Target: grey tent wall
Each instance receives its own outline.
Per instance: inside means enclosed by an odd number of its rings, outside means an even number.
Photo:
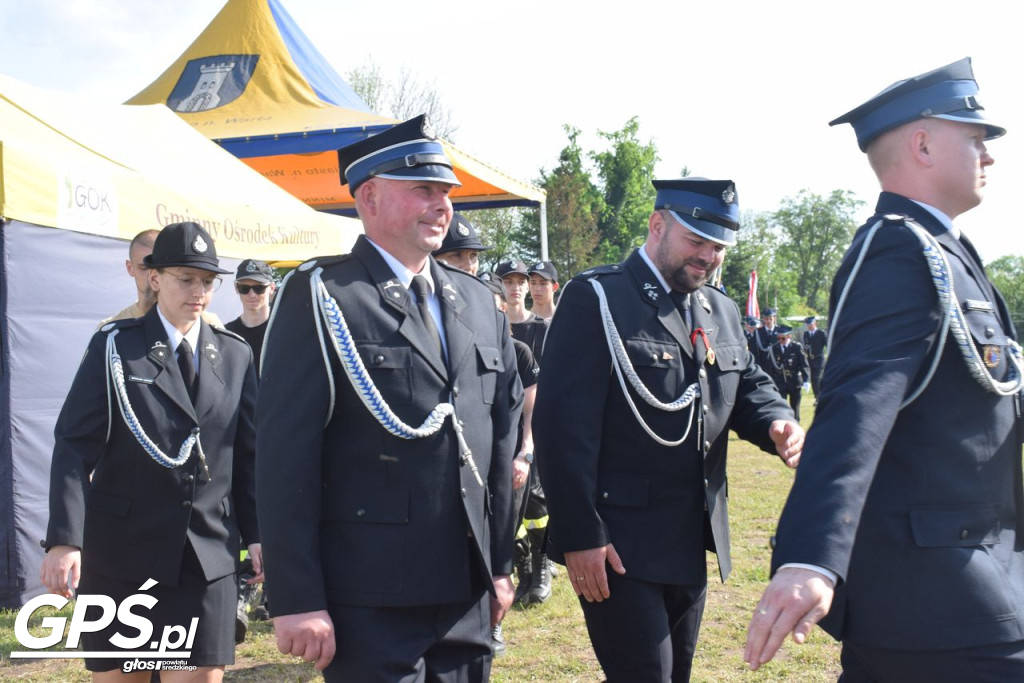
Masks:
[[[135,286],[124,267],[129,242],[13,221],[4,223],[0,231],[0,443],[0,604],[0,608],[15,609],[44,591],[38,577],[43,552],[39,544],[45,533],[48,515],[49,468],[53,444],[53,428],[81,358],[99,320],[112,315],[135,300]],[[210,308],[226,322],[240,314],[240,303],[231,286],[232,276],[224,276],[225,283]],[[237,260],[222,259],[221,266],[234,270]]]

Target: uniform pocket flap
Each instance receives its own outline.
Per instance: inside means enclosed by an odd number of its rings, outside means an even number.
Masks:
[[[481,365],[484,369],[499,372],[503,372],[505,369],[502,355],[498,348],[494,347],[480,346],[476,346],[477,352]]]
[[[678,367],[680,363],[679,357],[681,352],[677,344],[673,342],[663,342],[647,339],[625,339],[624,346],[631,363],[636,367],[658,367],[665,368]]]
[[[372,490],[349,490],[333,492],[329,490],[325,492],[324,507],[326,520],[337,522],[353,522],[391,524],[403,524],[409,521],[410,494],[408,490]]]
[[[369,369],[384,369],[409,368],[412,363],[412,351],[411,347],[388,346],[376,344],[358,344],[359,352],[365,366]]]
[[[604,504],[631,507],[647,507],[650,499],[650,481],[646,478],[605,478],[598,489],[598,502]]]
[[[88,505],[90,509],[120,517],[124,517],[128,515],[131,507],[131,498],[93,490],[89,495]]]
[[[910,510],[910,521],[914,539],[919,547],[946,547],[973,546],[996,543],[1001,528],[998,507],[993,505],[980,505],[976,506],[948,509]]]
[[[733,344],[714,346],[715,360],[721,371],[732,371],[739,370],[746,366],[747,347],[745,345]]]

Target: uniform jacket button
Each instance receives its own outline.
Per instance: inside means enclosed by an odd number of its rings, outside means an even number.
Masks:
[[[985,336],[988,338],[992,338],[995,334],[995,330],[991,327],[986,327],[985,332]]]
[[[356,511],[356,515],[357,517],[361,517],[365,516],[366,512],[365,509],[361,508]]]
[[[709,450],[711,446],[711,445],[710,441],[705,441],[704,444],[704,450]]]
[[[706,369],[702,368],[701,368],[698,373],[701,378],[705,378],[707,375]]]
[[[602,498],[604,499],[608,499],[609,497],[609,493],[606,491],[602,493]]]
[[[190,483],[194,481],[194,476],[191,474],[185,474],[182,479],[186,483]]]
[[[465,488],[461,488],[461,494],[463,498],[466,498],[467,494],[466,490]]]
[[[187,508],[191,507],[192,503],[190,500],[183,500],[181,504],[183,508]]]
[[[962,529],[960,533],[960,537],[961,539],[965,539],[968,537],[969,533],[967,529]]]
[[[454,396],[458,396],[459,394],[459,388],[458,386],[454,386],[452,389],[452,392]]]

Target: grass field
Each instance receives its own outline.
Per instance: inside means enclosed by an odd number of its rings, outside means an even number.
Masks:
[[[693,681],[711,683],[786,681],[805,683],[837,680],[839,646],[817,629],[808,643],[800,647],[788,640],[775,660],[752,674],[741,660],[748,619],[766,583],[770,552],[768,544],[792,480],[792,474],[779,460],[735,439],[730,443],[729,486],[734,570],[727,584],[717,583],[717,564],[709,554],[708,574],[712,580],[695,662]],[[590,682],[602,680],[601,670],[591,650],[578,603],[562,571],[554,583],[554,594],[547,603],[525,610],[514,610],[503,622],[508,652],[494,661],[492,681]],[[253,623],[247,640],[236,649],[236,663],[228,669],[225,678],[231,681],[318,681],[312,667],[278,653],[269,622]],[[0,680],[37,681],[83,681],[90,680],[80,660],[10,660],[10,651],[22,649],[13,638],[15,612],[0,612]],[[804,409],[804,424],[809,425],[813,409],[809,396]]]

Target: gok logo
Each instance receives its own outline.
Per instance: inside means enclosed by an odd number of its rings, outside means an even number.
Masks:
[[[107,595],[79,594],[69,622],[66,617],[49,616],[42,619],[41,625],[48,633],[39,637],[29,632],[28,623],[33,614],[44,605],[61,610],[70,602],[67,598],[53,594],[44,594],[30,600],[19,612],[13,625],[17,642],[31,651],[11,652],[11,658],[105,658],[130,659],[123,664],[126,672],[136,669],[180,668],[176,666],[160,666],[161,662],[145,660],[176,660],[190,658],[199,618],[193,618],[188,626],[165,626],[159,640],[152,640],[154,628],[150,620],[138,612],[152,609],[159,601],[153,595],[142,592],[130,596],[119,605]],[[115,619],[131,633],[137,631],[138,635],[126,635],[121,628],[109,639],[112,651],[78,651],[81,634],[99,632],[111,625]],[[66,624],[67,634],[64,649],[46,652],[37,651],[59,644],[63,640]],[[100,616],[87,620],[86,612],[91,607],[99,608]],[[144,592],[158,583],[149,578],[139,589]]]

